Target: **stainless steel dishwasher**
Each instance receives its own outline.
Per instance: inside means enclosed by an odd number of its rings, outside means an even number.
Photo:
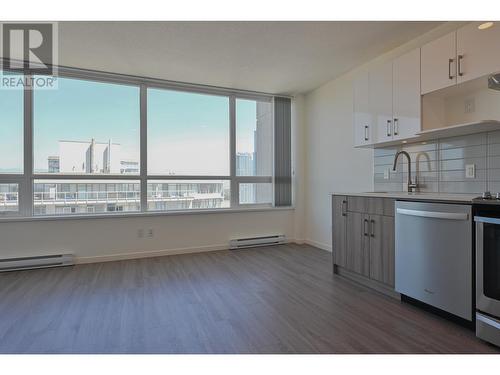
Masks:
[[[395,288],[400,293],[470,321],[472,320],[472,232],[471,205],[433,203],[396,201],[395,232]]]

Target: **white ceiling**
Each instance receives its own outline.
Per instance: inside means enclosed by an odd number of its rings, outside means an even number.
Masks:
[[[280,94],[293,94],[307,92],[365,62],[404,43],[409,40],[441,24],[440,22],[59,22],[59,49],[61,65],[202,84]]]

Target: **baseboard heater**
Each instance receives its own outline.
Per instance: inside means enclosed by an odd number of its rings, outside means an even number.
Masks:
[[[14,271],[31,269],[44,268],[65,266],[74,265],[74,256],[71,254],[60,254],[58,255],[37,256],[29,257],[12,258],[4,259],[0,259],[0,272]]]
[[[230,250],[245,248],[274,245],[281,244],[285,243],[285,235],[271,235],[267,236],[236,239],[230,240]]]

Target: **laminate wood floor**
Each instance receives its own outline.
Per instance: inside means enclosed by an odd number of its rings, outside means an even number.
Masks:
[[[332,274],[331,254],[309,246],[292,244],[235,251],[225,251],[83,265],[73,267],[16,272],[0,274],[0,352],[5,353],[498,353],[498,349],[475,338],[474,332],[415,307],[384,296]]]

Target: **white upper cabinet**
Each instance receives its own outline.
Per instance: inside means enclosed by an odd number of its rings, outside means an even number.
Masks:
[[[370,109],[369,94],[369,73],[365,73],[360,75],[355,79],[353,88],[354,102],[354,145],[359,146],[371,144],[375,143],[373,123]]]
[[[377,142],[384,142],[392,140],[393,134],[393,85],[392,81],[393,77],[392,66],[392,61],[374,68],[370,73],[369,94],[370,92],[369,100],[375,128],[376,128],[376,136]]]
[[[354,81],[353,87],[354,95],[354,146],[378,145],[414,137],[421,129],[420,65],[420,49],[416,49],[394,60],[378,66],[366,73],[358,76]]]
[[[496,22],[490,27],[485,29],[480,29],[477,27],[483,23],[480,22],[473,22],[457,30],[457,45],[458,73],[457,82],[460,83],[477,78],[491,73],[500,71],[500,23]]]
[[[455,85],[457,81],[456,62],[456,33],[453,32],[444,36],[425,45],[421,49],[421,94],[425,94],[433,91]]]
[[[393,105],[393,139],[403,139],[411,137],[421,130],[421,109],[420,66],[420,49],[416,49],[398,58],[393,61],[393,87],[392,91]]]

